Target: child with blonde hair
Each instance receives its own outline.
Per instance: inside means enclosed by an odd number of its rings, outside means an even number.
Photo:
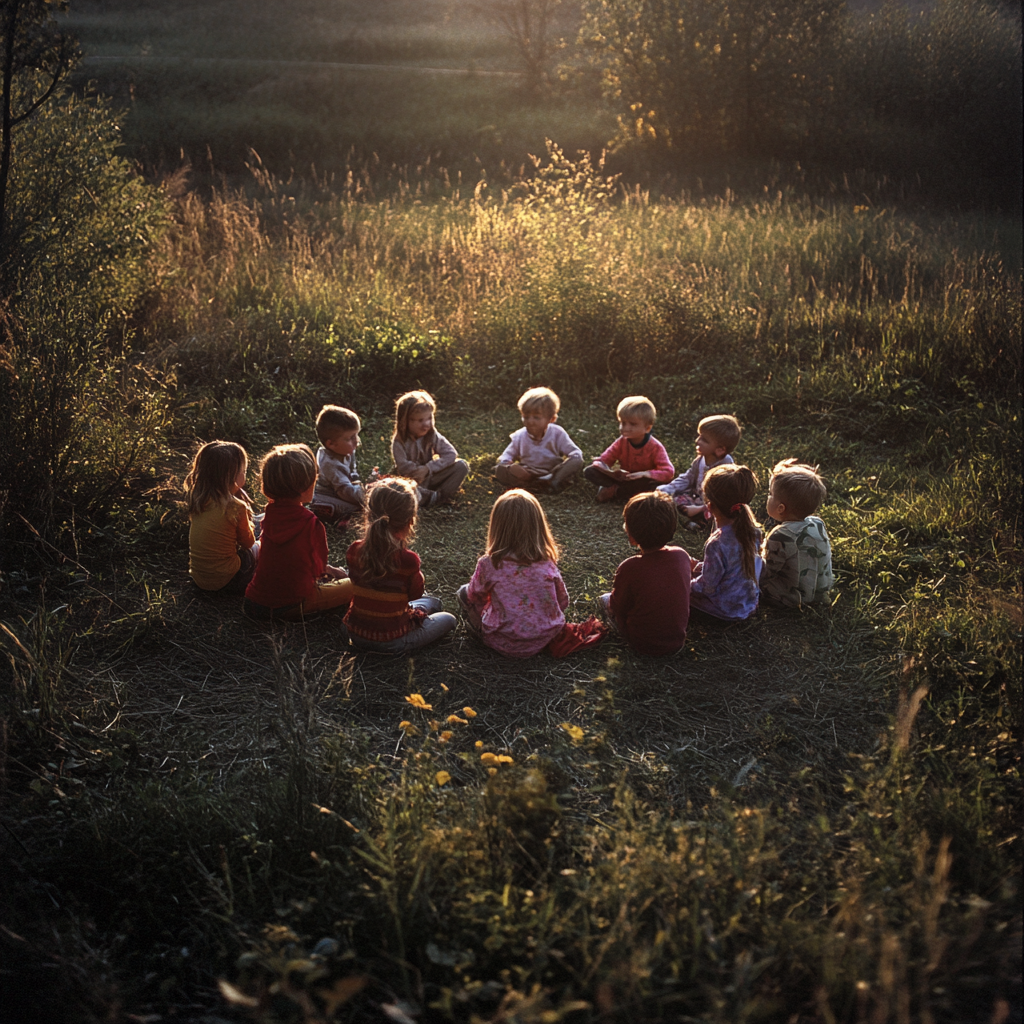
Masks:
[[[616,411],[621,436],[583,471],[584,478],[598,487],[597,499],[600,503],[617,497],[628,498],[670,481],[674,474],[674,468],[663,445],[651,434],[656,417],[655,405],[645,396],[629,396],[621,400]],[[617,462],[619,468],[613,469]]]
[[[686,471],[657,489],[671,496],[680,510],[689,520],[686,525],[691,529],[698,529],[700,524],[710,517],[705,506],[702,491],[704,477],[708,470],[720,466],[733,464],[732,452],[740,440],[742,429],[737,419],[730,415],[718,414],[701,419],[698,425],[698,435],[695,441],[697,456]]]
[[[312,450],[304,444],[288,444],[274,447],[261,461],[261,488],[268,501],[262,525],[260,557],[253,577],[246,589],[243,609],[250,617],[261,620],[299,621],[312,615],[348,605],[353,589],[345,570],[327,564],[328,548],[325,528],[313,512],[304,507],[311,499],[317,479],[317,465]]]
[[[557,565],[559,549],[552,535],[543,510],[536,497],[524,490],[514,489],[500,496],[492,506],[485,554],[479,558],[472,580],[458,590],[458,599],[471,632],[492,648],[510,657],[523,658],[539,653],[561,633],[565,624],[564,611],[568,604],[568,595]]]
[[[761,592],[771,600],[786,607],[796,608],[822,600],[834,584],[830,541],[824,522],[814,514],[826,496],[826,487],[815,467],[799,463],[794,458],[780,462],[774,467],[770,481],[767,508],[768,516],[780,523],[767,535],[762,552],[765,564],[760,581]]]
[[[551,389],[542,387],[528,389],[520,398],[517,406],[524,426],[510,435],[510,443],[500,457],[493,474],[504,486],[557,493],[570,485],[583,466],[582,452],[563,428],[556,424],[561,400]]]
[[[393,654],[409,653],[443,636],[456,626],[456,617],[443,611],[441,600],[424,594],[424,580],[418,555],[408,549],[414,533],[417,512],[416,485],[410,480],[391,476],[373,484],[368,489],[362,538],[351,545],[347,553],[347,562],[353,585],[352,603],[345,619],[352,645],[364,651]]]
[[[757,608],[759,591],[758,582],[763,563],[759,553],[761,532],[749,505],[756,492],[758,480],[747,466],[721,465],[708,471],[704,478],[703,499],[717,526],[705,544],[703,561],[692,560],[690,607],[721,620],[740,621],[749,617]]]
[[[438,432],[435,425],[436,403],[430,394],[424,391],[410,391],[399,397],[395,404],[395,419],[392,440],[392,453],[394,461],[394,475],[409,478],[417,484],[417,499],[420,507],[429,506],[450,500],[459,490],[469,471],[469,464],[458,456],[457,451],[445,437]]]
[[[365,502],[365,495],[357,467],[356,452],[359,445],[360,419],[354,411],[336,405],[326,405],[321,408],[314,425],[320,444],[316,456],[318,475],[312,500],[310,504],[311,510],[324,522],[342,528],[346,526],[353,515],[361,510]]]
[[[255,540],[252,507],[245,489],[248,458],[243,447],[233,442],[212,441],[202,445],[196,453],[183,485],[189,519],[189,572],[196,585],[203,591],[242,595],[255,570],[260,544]]]

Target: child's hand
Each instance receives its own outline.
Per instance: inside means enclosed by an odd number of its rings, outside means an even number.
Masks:
[[[348,573],[344,568],[327,565],[324,575],[332,579],[345,579],[349,577]]]
[[[636,472],[625,474],[625,480],[637,480],[647,478],[650,476],[649,471],[638,471]]]
[[[527,481],[540,474],[538,474],[517,463],[515,463],[509,466],[509,472],[516,480]]]
[[[425,483],[428,477],[428,467],[424,466],[417,469],[408,475],[416,483],[421,485]]]
[[[682,507],[682,511],[689,517],[691,518],[702,515],[704,511],[704,505],[688,505]]]

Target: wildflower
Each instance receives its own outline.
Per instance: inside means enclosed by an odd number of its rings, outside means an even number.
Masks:
[[[469,706],[465,706],[462,710],[467,717],[471,719],[477,717],[477,712]]]
[[[447,720],[448,724],[459,724],[468,725],[468,721],[454,714],[448,716]]]
[[[422,695],[418,693],[414,693],[405,697],[405,700],[414,707],[423,710],[431,710],[433,705],[426,703]]]
[[[488,752],[481,753],[481,761],[486,765],[492,765],[498,763],[498,757],[494,753]]]
[[[447,730],[440,733],[440,742],[447,743],[451,739],[454,734],[452,731]]]
[[[406,736],[412,737],[420,735],[418,728],[414,724],[406,720],[399,723],[399,727]]]
[[[436,720],[429,720],[428,723],[431,732],[437,732],[440,728],[440,723]]]
[[[581,742],[585,734],[582,728],[579,727],[570,723],[562,723],[560,727],[568,734],[574,744]]]
[[[449,782],[451,778],[450,774],[446,771],[442,770],[437,772],[435,778],[438,786],[443,786]]]
[[[498,755],[497,760],[499,764],[506,763],[514,763],[514,759],[510,756],[506,755]]]
[[[497,768],[491,767],[487,769],[489,775],[493,775],[497,773]]]
[[[483,741],[479,740],[477,740],[474,745],[476,749],[481,749],[484,745]]]

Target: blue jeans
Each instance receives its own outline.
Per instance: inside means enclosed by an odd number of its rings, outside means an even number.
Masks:
[[[425,596],[409,602],[410,607],[423,610],[427,613],[427,617],[413,625],[407,633],[400,637],[389,641],[372,641],[350,634],[350,642],[353,647],[364,652],[387,654],[407,654],[439,639],[453,629],[456,624],[455,616],[441,610],[443,604],[437,597]]]

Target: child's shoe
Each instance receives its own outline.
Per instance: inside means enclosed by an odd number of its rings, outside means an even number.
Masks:
[[[618,486],[614,484],[600,487],[597,492],[597,502],[606,502],[614,499],[618,492]]]
[[[435,507],[443,501],[442,495],[437,491],[421,488],[422,497],[419,502],[419,507],[424,508]]]

